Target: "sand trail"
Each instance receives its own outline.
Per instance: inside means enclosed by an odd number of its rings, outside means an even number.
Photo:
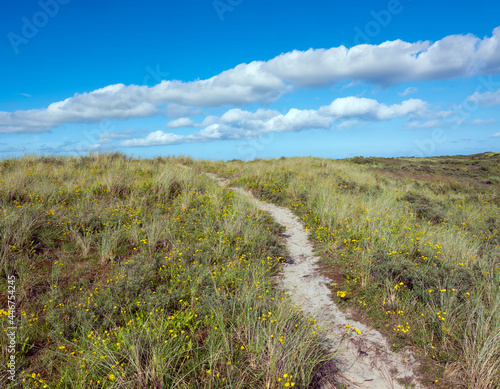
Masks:
[[[299,305],[305,313],[316,319],[318,324],[326,329],[327,339],[332,351],[336,353],[342,381],[350,388],[371,388],[376,389],[422,387],[415,379],[414,370],[419,366],[411,353],[393,353],[381,333],[347,317],[334,303],[329,297],[331,292],[328,286],[332,281],[319,273],[317,266],[318,257],[314,255],[312,246],[308,239],[307,232],[299,219],[289,209],[260,201],[248,191],[241,188],[228,188],[246,197],[258,208],[270,214],[278,224],[286,227],[285,239],[291,258],[283,266],[282,276],[280,280],[282,288],[288,292],[294,304]],[[223,186],[227,186],[228,181],[211,174],[207,175],[215,179]],[[346,329],[347,324],[359,330],[361,334],[351,331],[347,336]],[[324,384],[325,389],[331,386]]]

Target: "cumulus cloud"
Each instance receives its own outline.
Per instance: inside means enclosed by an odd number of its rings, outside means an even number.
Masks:
[[[116,84],[87,93],[77,94],[62,101],[50,104],[46,109],[35,109],[23,111],[7,112],[0,112],[0,133],[30,133],[45,132],[62,124],[77,122],[90,123],[113,118],[126,119],[134,117],[147,117],[159,112],[158,108],[152,103],[145,99],[145,94],[147,87],[133,85],[128,87],[122,84]]]
[[[410,113],[422,111],[428,109],[428,104],[420,99],[411,99],[404,101],[400,104],[395,104],[388,106],[373,99],[355,97],[351,97],[339,98],[333,101],[330,105],[321,107],[318,111],[323,115],[333,116],[338,119],[349,118],[359,118],[367,120],[388,120],[400,116],[404,116]]]
[[[171,133],[165,133],[162,131],[156,131],[149,134],[143,139],[136,139],[138,138],[123,141],[118,145],[123,147],[146,146],[165,145],[182,143],[181,142],[182,139],[187,138],[184,136],[178,135]]]
[[[134,147],[164,145],[170,145],[182,143],[192,143],[207,142],[217,140],[235,140],[252,139],[264,134],[271,132],[278,132],[299,131],[314,128],[328,129],[332,123],[332,118],[319,115],[317,111],[313,110],[300,110],[292,108],[285,115],[268,111],[260,110],[254,113],[240,110],[240,112],[226,112],[230,117],[222,115],[218,123],[211,124],[194,134],[188,135],[179,135],[171,133],[166,133],[162,131],[156,131],[143,138],[131,139],[120,143],[119,146],[124,147]]]
[[[266,122],[266,132],[274,131],[275,132],[300,131],[306,129],[328,129],[332,121],[332,118],[326,117],[313,110],[301,110],[293,108],[285,115],[280,115],[273,118]]]
[[[166,127],[169,128],[174,128],[191,127],[194,125],[194,121],[191,119],[186,117],[182,117],[171,121],[167,123]]]
[[[414,87],[407,87],[403,92],[399,92],[398,95],[403,97],[408,95],[414,93],[418,92],[418,88]]]
[[[293,84],[303,87],[320,86],[341,80],[366,81],[387,85],[410,81],[415,81],[452,78],[496,73],[500,71],[500,26],[494,29],[491,38],[480,39],[472,35],[451,35],[433,43],[428,41],[411,43],[400,40],[390,41],[377,45],[360,44],[349,49],[343,46],[329,49],[320,49],[285,53],[269,61],[263,65],[266,70]]]
[[[409,115],[423,109],[427,109],[427,103],[420,100],[412,99],[388,106],[372,99],[353,97],[335,99],[330,105],[320,107],[318,110],[303,110],[292,108],[285,115],[273,110],[258,109],[255,113],[237,108],[228,110],[218,118],[214,116],[211,117],[210,124],[196,133],[188,135],[180,135],[156,131],[143,138],[131,139],[121,142],[118,146],[125,147],[136,147],[179,144],[184,143],[207,142],[217,140],[237,140],[252,139],[273,132],[292,132],[310,129],[329,129],[335,120],[350,119],[338,125],[337,128],[345,128],[360,123],[358,119],[369,120],[390,120],[395,118]]]
[[[263,70],[263,62],[255,61],[249,64],[241,64],[232,69],[223,72],[207,80],[199,80],[190,82],[172,81],[164,80],[159,84],[148,89],[148,94],[150,99],[158,104],[171,102],[182,105],[193,106],[216,106],[250,104],[255,102],[268,103],[276,100],[292,88],[277,76]]]
[[[473,102],[483,107],[489,107],[493,106],[500,105],[500,89],[499,89],[494,92],[489,91],[482,93],[476,92],[468,98],[468,101]]]
[[[209,115],[207,116],[206,116],[202,123],[197,126],[202,127],[208,126],[217,122],[219,118],[217,116],[213,115]]]
[[[428,41],[411,43],[400,40],[389,41],[376,45],[362,44],[349,48],[343,46],[326,49],[313,49],[284,53],[267,61],[256,61],[241,64],[208,79],[190,81],[164,80],[152,87],[146,86],[116,84],[87,93],[77,94],[65,100],[53,103],[46,108],[11,112],[0,112],[0,133],[28,133],[45,132],[65,123],[97,122],[106,119],[126,119],[134,117],[146,117],[161,113],[177,117],[186,117],[194,107],[208,107],[235,106],[258,103],[263,104],[274,102],[286,93],[303,88],[323,87],[340,81],[369,82],[385,86],[405,82],[500,74],[500,26],[493,30],[492,36],[481,39],[472,35],[451,35],[433,43]],[[470,96],[485,106],[497,105],[500,101],[500,91]],[[408,89],[402,95],[412,92]],[[386,114],[391,115],[389,107]]]
[[[263,120],[270,119],[281,114],[278,111],[262,109],[262,107],[255,112],[251,112],[235,108],[236,109],[231,109],[224,113],[220,118],[220,123],[230,124],[239,122],[243,121],[258,120]]]

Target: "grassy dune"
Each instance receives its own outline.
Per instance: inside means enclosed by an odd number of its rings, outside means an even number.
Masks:
[[[240,185],[252,189],[256,195],[268,201],[289,207],[303,219],[322,258],[323,272],[334,281],[333,297],[339,304],[352,311],[354,315],[369,322],[389,337],[395,350],[406,348],[412,349],[421,361],[424,384],[446,388],[500,388],[500,153],[486,153],[480,155],[416,159],[412,158],[387,159],[358,157],[350,160],[331,160],[304,158],[221,163],[197,162],[198,168],[216,173],[232,180],[232,185]]]
[[[282,231],[267,215],[206,177],[202,172],[212,172],[232,180],[231,185],[249,188],[260,198],[292,209],[304,222],[320,256],[323,273],[333,280],[332,298],[359,319],[366,320],[388,336],[395,350],[410,348],[421,362],[424,385],[440,388],[499,388],[500,372],[500,154],[488,153],[482,155],[416,159],[355,158],[341,161],[310,158],[222,162],[194,161],[188,158],[135,160],[116,153],[83,157],[28,157],[0,161],[0,323],[2,330],[2,366],[9,364],[8,313],[9,277],[15,275],[16,382],[2,376],[1,387],[54,388],[252,388],[313,387],[333,358],[322,347],[320,330],[276,286],[274,278],[286,252],[280,237]]]
[[[275,287],[273,280],[285,251],[278,226],[266,215],[193,169],[184,169],[178,164],[191,162],[183,159],[130,160],[119,153],[78,158],[32,156],[0,162],[0,323],[2,330],[2,366],[7,366],[10,357],[7,333],[9,318],[7,313],[9,278],[15,277],[16,381],[11,381],[2,373],[1,387],[50,388],[254,388],[308,387],[317,378],[323,362],[331,359],[321,345],[318,329],[313,320],[304,318],[299,309],[292,306],[286,294]]]

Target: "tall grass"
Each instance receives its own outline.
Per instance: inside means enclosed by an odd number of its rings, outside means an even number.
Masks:
[[[319,330],[312,319],[305,318],[273,281],[286,250],[279,237],[280,229],[269,217],[194,169],[181,169],[179,162],[194,164],[189,158],[176,159],[135,160],[116,153],[73,158],[32,156],[0,162],[0,291],[1,308],[6,309],[8,275],[16,276],[17,369],[16,382],[12,383],[3,376],[2,387],[99,388],[188,388],[308,387],[315,380],[322,363],[332,359],[322,344]],[[2,364],[6,366],[8,357],[6,334],[2,332]],[[2,313],[0,324],[4,330],[7,326],[7,316]]]
[[[296,158],[244,163],[236,161],[225,164],[198,161],[199,169],[215,172],[233,180],[232,185],[240,185],[252,189],[256,195],[278,204],[288,206],[303,219],[330,275],[336,282],[336,289],[347,292],[346,297],[336,299],[339,304],[348,305],[389,336],[396,350],[405,347],[414,348],[424,361],[422,374],[425,384],[446,387],[500,387],[499,286],[500,280],[500,204],[498,200],[498,182],[489,178],[499,175],[499,153],[467,157],[416,159],[354,159],[350,161],[323,160],[312,158]]]

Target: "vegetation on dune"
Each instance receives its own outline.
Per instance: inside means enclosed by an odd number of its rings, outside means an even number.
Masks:
[[[273,283],[285,250],[280,237],[280,228],[265,214],[203,175],[190,158],[137,160],[115,153],[77,158],[29,156],[0,162],[0,322],[2,329],[2,365],[7,366],[10,356],[6,329],[9,325],[7,302],[10,276],[15,276],[16,370],[16,382],[2,375],[2,387],[49,388],[187,388],[309,387],[321,373],[322,363],[332,359],[322,345],[318,328],[313,320],[305,317]],[[183,169],[178,163],[193,165],[193,169]]]
[[[195,162],[195,168],[216,173],[233,180],[231,184],[246,187],[265,200],[290,207],[305,223],[321,257],[324,273],[333,279],[332,296],[339,304],[354,310],[359,317],[369,321],[390,338],[395,350],[406,348],[414,350],[421,360],[424,384],[437,387],[476,388],[500,388],[500,153],[485,153],[471,156],[420,158],[353,158],[349,160],[329,160],[312,158],[219,162]]]
[[[300,217],[314,240],[324,274],[332,279],[332,298],[359,318],[369,322],[389,337],[395,350],[410,348],[421,362],[423,384],[439,388],[499,388],[500,373],[500,153],[465,156],[421,158],[353,158],[345,161],[310,158],[221,162],[195,161],[188,157],[137,160],[115,153],[80,157],[28,157],[0,161],[0,323],[2,331],[2,363],[5,367],[10,359],[8,329],[11,318],[7,309],[13,275],[15,279],[16,383],[2,376],[2,387],[51,388],[180,388],[313,387],[332,363],[313,318],[306,318],[273,281],[285,254],[280,227],[243,198],[219,186],[202,172],[213,172],[251,190],[260,198],[292,209]]]

